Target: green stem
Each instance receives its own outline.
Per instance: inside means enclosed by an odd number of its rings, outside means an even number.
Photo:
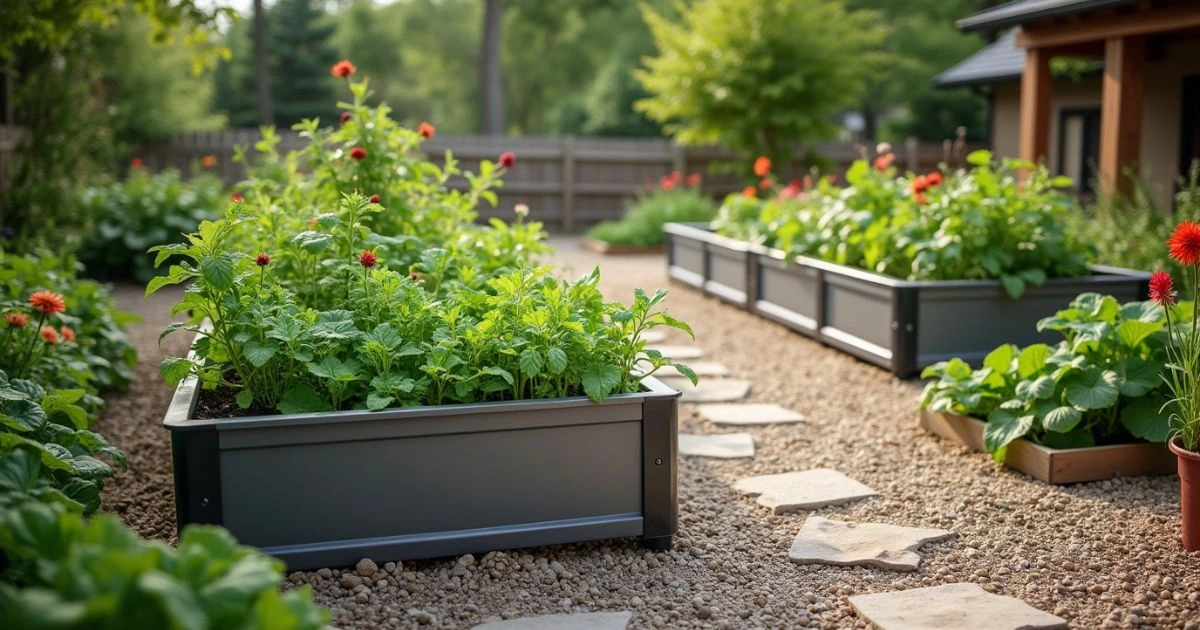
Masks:
[[[42,313],[34,330],[29,347],[24,360],[18,373],[23,378],[26,374],[26,370],[28,367],[40,335],[41,328],[44,323],[47,316],[45,313]]]

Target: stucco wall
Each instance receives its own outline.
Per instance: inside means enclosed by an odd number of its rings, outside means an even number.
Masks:
[[[1200,40],[1169,42],[1162,57],[1147,62],[1144,79],[1143,123],[1139,165],[1139,171],[1146,182],[1155,201],[1161,207],[1169,207],[1175,179],[1178,175],[1181,93],[1182,77],[1200,73]],[[1056,171],[1059,164],[1059,126],[1062,110],[1080,107],[1098,107],[1101,101],[1101,80],[1098,76],[1074,81],[1057,80],[1053,86],[1048,165]],[[993,98],[993,150],[1000,155],[1015,156],[1019,151],[1019,114],[1020,90],[1019,81],[994,85]]]

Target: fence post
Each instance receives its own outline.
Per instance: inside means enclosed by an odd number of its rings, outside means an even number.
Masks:
[[[684,174],[687,168],[687,162],[686,148],[672,140],[673,155],[672,156],[672,170]]]
[[[568,233],[572,231],[574,227],[575,183],[574,169],[575,163],[574,150],[575,139],[569,135],[564,138],[562,153],[562,171],[563,175],[562,190],[562,213],[561,222],[562,230]]]
[[[920,170],[919,157],[919,149],[917,139],[913,137],[908,137],[905,141],[906,163],[906,169],[910,172],[916,173]]]

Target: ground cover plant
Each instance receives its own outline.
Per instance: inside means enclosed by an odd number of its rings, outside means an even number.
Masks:
[[[640,195],[634,205],[628,208],[620,220],[601,222],[588,230],[587,237],[606,243],[635,247],[661,246],[665,241],[663,225],[674,222],[706,222],[712,220],[716,211],[715,205],[699,188],[701,181],[700,174],[691,174],[685,177],[679,172],[674,172],[661,179],[657,187],[652,188]]]
[[[496,203],[493,190],[517,160],[511,153],[481,163],[477,173],[462,171],[448,152],[438,166],[419,153],[421,140],[436,133],[430,124],[407,130],[390,119],[386,106],[368,107],[366,82],[350,81],[353,97],[335,127],[309,120],[296,125],[311,144],[284,156],[275,152],[276,137],[268,130],[256,148],[263,156],[221,219],[202,222],[184,243],[154,247],[158,264],[177,256],[180,262],[148,284],[147,294],[171,284],[189,285],[175,312],[191,311],[192,318],[163,332],[208,330],[194,345],[192,357],[171,357],[162,364],[163,377],[172,384],[195,374],[206,389],[235,400],[242,410],[289,413],[586,395],[596,400],[637,389],[640,376],[672,364],[694,379],[689,369],[645,348],[639,333],[659,325],[691,330],[663,310],[664,292],[635,294],[631,306],[605,301],[598,290],[598,269],[573,282],[556,279],[532,257],[545,249],[541,225],[518,214],[512,224],[496,220],[485,226],[474,224],[478,202]],[[466,190],[449,187],[450,177],[462,178]]]
[[[898,177],[890,160],[856,161],[845,175],[846,187],[834,186],[827,177],[807,188],[796,182],[780,189],[766,172],[762,187],[770,192],[764,200],[752,189],[726,200],[713,224],[719,234],[780,248],[789,254],[809,256],[908,280],[1000,280],[1009,296],[1018,297],[1030,286],[1040,285],[1048,278],[1088,275],[1088,261],[1095,255],[1090,245],[1071,229],[1070,217],[1077,211],[1071,198],[1061,190],[1071,183],[1065,178],[1053,177],[1043,168],[1007,158],[996,164],[988,151],[976,151],[968,156],[969,170]],[[1018,184],[1018,171],[1029,171],[1029,178]]]
[[[88,186],[80,193],[81,203],[91,222],[90,228],[84,235],[77,254],[90,276],[105,279],[130,279],[145,283],[155,275],[153,260],[146,252],[149,247],[179,238],[181,234],[191,231],[200,221],[217,217],[226,200],[223,183],[202,169],[185,182],[179,171],[170,169],[150,174],[136,158],[126,179]],[[215,158],[207,155],[202,164],[214,165]]]
[[[1071,448],[1136,441],[1165,442],[1171,434],[1169,390],[1160,374],[1168,363],[1167,338],[1169,327],[1189,326],[1193,316],[1191,303],[1171,306],[1169,326],[1167,313],[1153,301],[1119,304],[1115,298],[1087,292],[1076,297],[1067,308],[1039,322],[1038,330],[1053,330],[1064,337],[1057,345],[1035,344],[1022,348],[1009,344],[998,347],[985,357],[982,368],[973,370],[964,360],[954,359],[927,367],[921,377],[935,379],[926,386],[919,408],[986,419],[984,445],[1000,461],[1008,444],[1021,437],[1055,448]]]

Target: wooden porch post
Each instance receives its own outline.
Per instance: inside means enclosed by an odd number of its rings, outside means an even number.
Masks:
[[[1122,173],[1122,169],[1137,162],[1141,143],[1143,77],[1145,57],[1145,41],[1143,37],[1117,36],[1106,39],[1101,111],[1099,170],[1100,185],[1107,192],[1119,192],[1129,196],[1133,189],[1133,181]]]
[[[1049,145],[1049,130],[1052,82],[1049,51],[1043,48],[1031,47],[1026,49],[1024,69],[1021,80],[1019,148],[1020,158],[1032,162],[1038,162],[1046,159]]]

